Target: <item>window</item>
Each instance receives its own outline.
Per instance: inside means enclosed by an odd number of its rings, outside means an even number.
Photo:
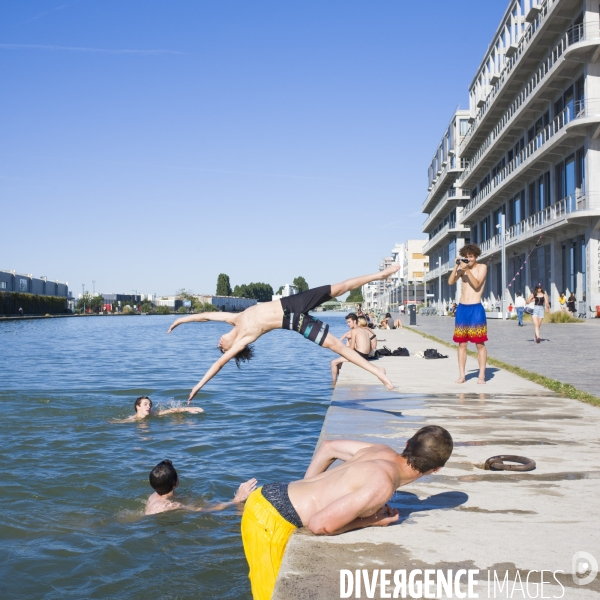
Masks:
[[[576,186],[575,173],[575,159],[574,155],[572,155],[565,160],[565,184],[564,197],[569,198],[567,210],[576,210],[575,197]]]
[[[459,132],[460,136],[462,136],[466,135],[469,127],[467,119],[460,119],[459,124]]]
[[[419,253],[413,253],[412,255],[412,259],[415,260],[421,260],[427,258],[427,256],[423,254]]]
[[[576,157],[576,187],[578,191],[578,196],[585,196],[585,157],[584,148],[577,150]]]
[[[28,283],[27,279],[20,279],[19,282],[19,286],[20,292],[25,292],[25,294],[28,290]]]
[[[6,289],[7,287],[7,283],[4,281],[0,281],[0,289]]]
[[[562,162],[555,166],[555,199],[561,199],[565,197],[565,172],[564,163]]]

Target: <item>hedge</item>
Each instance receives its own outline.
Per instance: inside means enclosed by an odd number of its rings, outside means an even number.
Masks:
[[[24,314],[34,315],[53,314],[64,314],[69,312],[67,305],[67,299],[64,297],[37,295],[27,293],[11,292],[0,292],[0,314],[5,315],[19,315],[19,308],[22,308]]]

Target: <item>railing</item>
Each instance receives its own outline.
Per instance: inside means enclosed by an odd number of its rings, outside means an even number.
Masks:
[[[479,110],[475,119],[465,136],[461,145],[461,150],[475,131],[481,122],[483,117],[508,80],[511,73],[515,66],[519,61],[541,24],[545,21],[553,6],[561,0],[545,0],[540,7],[540,11],[524,32],[518,43],[516,51],[512,57],[507,59],[504,67],[498,76],[499,80],[494,85],[492,89],[487,96],[484,104]]]
[[[445,176],[448,170],[464,169],[468,166],[468,162],[461,159],[460,162],[460,166],[456,167],[456,160],[453,160],[445,165],[437,177],[432,185],[431,189],[422,205],[422,212],[424,212],[427,205],[430,201],[434,194],[439,183]]]
[[[536,135],[534,139],[502,169],[495,176],[465,207],[463,211],[463,218],[473,211],[488,195],[510,175],[522,165],[568,123],[579,118],[589,115],[590,104],[595,107],[597,105],[597,101],[586,102],[585,100],[580,100],[568,106],[548,125]],[[600,113],[600,104],[598,112]]]
[[[450,187],[447,191],[438,202],[435,208],[429,215],[422,227],[422,231],[429,225],[433,222],[444,206],[449,199],[458,196],[462,196],[462,191],[457,190],[455,187]]]
[[[505,243],[515,242],[519,238],[526,238],[533,234],[547,224],[561,219],[572,212],[584,210],[587,205],[584,195],[577,198],[573,195],[569,195],[555,203],[523,220],[507,229],[505,233]],[[500,247],[501,243],[501,238],[500,234],[496,234],[491,238],[479,245],[481,250],[482,255],[486,254]]]
[[[595,35],[585,33],[585,29],[583,23],[570,28],[544,60],[542,64],[523,88],[487,137],[482,143],[473,157],[467,161],[468,165],[460,178],[461,182],[467,179],[475,167],[485,155],[496,139],[528,100],[539,85],[553,69],[568,47],[585,39],[600,38],[600,31],[595,32]]]
[[[425,274],[425,281],[429,281],[439,277],[440,271],[443,273],[448,270],[452,267],[451,261],[447,261],[433,270],[431,270]],[[436,257],[430,257],[430,259]]]

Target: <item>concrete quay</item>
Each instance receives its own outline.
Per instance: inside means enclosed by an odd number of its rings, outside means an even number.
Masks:
[[[545,570],[543,596],[571,599],[600,599],[600,576],[585,586],[575,584],[573,558],[576,552],[587,552],[600,561],[600,443],[599,438],[600,408],[557,396],[542,387],[503,370],[488,367],[488,384],[477,385],[477,361],[467,358],[468,381],[458,385],[456,351],[437,346],[449,359],[428,360],[415,357],[385,357],[377,365],[384,366],[397,389],[388,392],[370,375],[348,363],[343,366],[319,440],[340,438],[359,439],[388,444],[400,451],[406,441],[419,427],[432,423],[448,428],[456,445],[451,459],[441,473],[423,478],[397,491],[390,503],[401,512],[400,523],[384,528],[370,528],[330,537],[313,536],[306,528],[294,533],[288,545],[273,597],[277,600],[340,598],[340,569],[366,570],[371,583],[376,569],[391,569],[389,593],[393,594],[393,571],[420,569],[478,569],[478,598],[519,598],[542,597],[534,582],[539,580],[539,571]],[[411,331],[378,331],[379,344],[393,349],[401,345],[413,352],[437,347],[435,343]],[[536,461],[538,467],[529,473],[484,471],[485,459],[502,454],[523,455]],[[360,597],[383,598],[379,582],[373,595],[367,595],[363,581]],[[494,573],[501,583],[509,573],[501,592],[494,580]],[[441,594],[441,598],[459,597]]]

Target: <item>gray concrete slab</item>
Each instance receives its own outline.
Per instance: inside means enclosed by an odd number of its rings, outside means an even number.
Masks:
[[[516,321],[504,321],[496,319],[488,319],[488,334],[489,340],[486,344],[489,356],[497,359],[572,385],[596,396],[600,396],[600,326],[600,319],[588,319],[585,323],[573,324],[543,324],[541,330],[542,343],[536,344],[533,337],[533,324],[529,321],[522,327],[518,327]],[[453,317],[419,316],[417,318],[417,329],[452,343],[454,323]],[[403,324],[408,324],[408,317],[402,317]],[[470,345],[470,349],[475,350],[474,346]]]
[[[365,569],[370,579],[377,569],[453,569],[479,569],[479,598],[535,598],[533,585],[522,592],[517,581],[533,570],[562,571],[554,576],[545,574],[544,596],[570,599],[600,599],[600,577],[584,587],[575,584],[573,577],[573,554],[584,550],[600,561],[600,470],[599,409],[580,402],[559,397],[536,385],[498,369],[486,386],[477,385],[475,376],[460,386],[452,383],[456,377],[456,354],[452,349],[438,349],[451,357],[440,360],[392,357],[381,360],[397,389],[388,392],[363,370],[345,364],[323,426],[321,439],[352,438],[386,443],[399,450],[416,430],[427,423],[445,426],[454,437],[455,450],[447,466],[439,473],[399,489],[390,503],[401,512],[400,524],[384,528],[370,528],[330,537],[318,537],[303,529],[293,535],[288,545],[274,594],[275,600],[340,598],[340,569]],[[483,471],[484,460],[498,454],[521,454],[536,460],[537,469],[528,473]],[[379,332],[388,347],[407,346],[412,352],[436,345],[409,331],[391,332]],[[508,572],[508,582],[502,592],[493,583],[494,572],[501,581]],[[384,598],[378,586],[373,596],[366,595],[363,581],[362,597]],[[475,361],[470,359],[469,370],[476,370]],[[488,590],[488,573],[493,584]]]

